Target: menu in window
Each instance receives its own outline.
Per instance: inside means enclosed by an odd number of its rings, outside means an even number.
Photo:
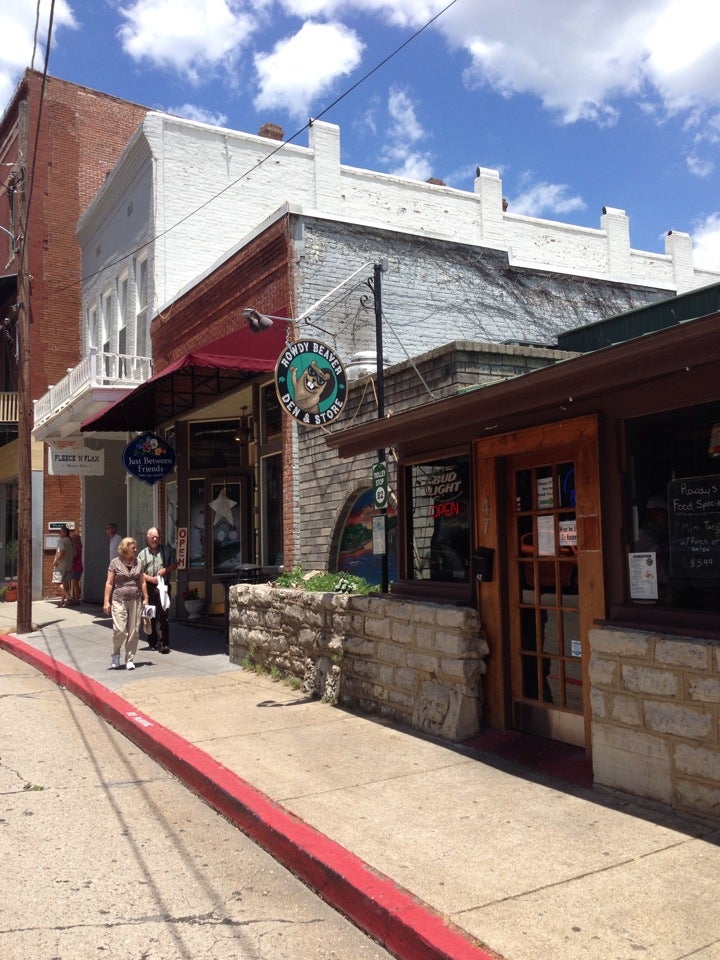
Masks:
[[[658,583],[656,554],[652,552],[644,552],[642,553],[629,553],[629,563],[630,597],[635,600],[658,600]]]

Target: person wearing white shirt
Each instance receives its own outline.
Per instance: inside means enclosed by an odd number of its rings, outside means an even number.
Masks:
[[[108,522],[106,529],[106,532],[109,539],[109,561],[111,561],[118,556],[118,548],[122,538],[118,532],[118,525],[113,522]]]

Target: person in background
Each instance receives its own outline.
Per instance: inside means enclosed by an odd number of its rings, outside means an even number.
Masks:
[[[142,606],[147,604],[147,588],[141,566],[137,556],[137,542],[132,538],[127,537],[121,540],[117,556],[110,561],[105,588],[103,609],[106,614],[111,614],[113,623],[113,643],[110,669],[119,669],[122,646],[125,642],[125,669],[130,670],[136,669],[134,660],[139,638],[139,626]]]
[[[83,565],[83,546],[81,537],[77,531],[70,532],[70,539],[73,545],[74,551],[70,585],[70,598],[68,602],[73,605],[79,604],[81,600],[81,595],[80,582],[84,568]]]
[[[659,602],[670,602],[674,596],[670,579],[669,548],[669,525],[668,506],[665,497],[661,495],[654,495],[647,501],[645,523],[639,528],[639,537],[635,548],[639,552],[651,552],[655,554]]]
[[[119,545],[121,541],[121,537],[118,532],[118,525],[114,522],[108,522],[106,529],[106,532],[109,539],[109,562],[119,555],[118,554]]]
[[[162,576],[170,594],[169,575],[178,568],[173,547],[161,543],[158,529],[152,526],[146,533],[147,545],[141,552],[139,558],[145,578],[151,605],[155,605],[155,617],[151,619],[151,632],[148,638],[149,649],[156,649],[165,654],[170,653],[168,611],[163,609],[158,588],[158,577]]]
[[[74,556],[74,547],[70,537],[70,532],[67,526],[61,527],[53,566],[60,574],[60,585],[62,594],[59,606],[64,607],[68,605],[71,597],[70,592],[71,575]]]

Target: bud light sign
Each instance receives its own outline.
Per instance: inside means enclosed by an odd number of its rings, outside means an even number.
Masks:
[[[151,486],[175,470],[176,458],[175,450],[162,438],[153,432],[146,432],[128,443],[123,452],[123,462],[127,472],[139,480]]]

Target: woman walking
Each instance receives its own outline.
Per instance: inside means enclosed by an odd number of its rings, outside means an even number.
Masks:
[[[78,605],[81,601],[81,590],[80,583],[84,568],[83,565],[83,546],[81,538],[78,532],[73,530],[70,534],[70,538],[74,548],[74,554],[73,563],[71,571],[70,596],[68,603],[72,605]]]
[[[147,604],[147,589],[141,566],[137,557],[137,542],[132,538],[126,537],[119,543],[118,554],[110,563],[105,588],[103,609],[106,614],[112,614],[113,626],[113,648],[110,669],[120,669],[121,646],[125,643],[125,669],[135,669],[134,657],[138,646],[140,617],[142,606]]]

